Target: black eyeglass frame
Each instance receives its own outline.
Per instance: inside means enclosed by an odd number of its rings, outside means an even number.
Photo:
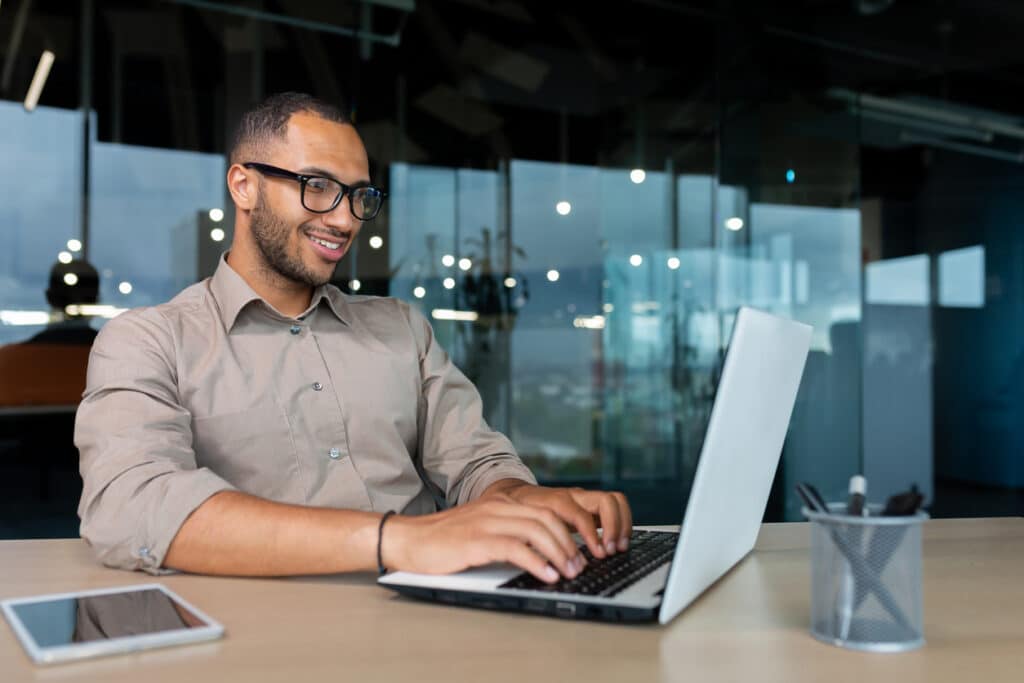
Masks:
[[[348,185],[328,176],[311,175],[301,174],[260,162],[245,162],[241,164],[244,168],[256,170],[265,175],[278,177],[293,180],[300,183],[300,201],[304,209],[313,213],[321,214],[332,212],[346,195],[350,197],[349,205],[350,211],[356,219],[364,222],[372,220],[378,215],[388,195],[385,191],[375,186],[366,184],[356,185]],[[322,179],[335,183],[341,187],[341,191],[337,195],[329,208],[321,210],[311,209],[305,202],[305,193],[308,182],[315,179]],[[356,213],[354,204],[351,200],[351,196],[354,190],[365,189],[373,190],[379,193],[381,201],[373,215],[363,218]]]

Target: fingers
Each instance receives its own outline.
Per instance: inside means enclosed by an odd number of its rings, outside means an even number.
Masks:
[[[510,516],[494,516],[487,521],[486,528],[488,533],[516,539],[531,546],[534,551],[548,560],[552,566],[564,575],[570,578],[577,576],[583,567],[583,558],[578,555],[575,545],[571,545],[571,550],[567,551],[556,534],[549,529],[548,525],[538,519],[522,516]],[[568,536],[563,526],[563,532]]]
[[[502,513],[511,516],[535,520],[543,523],[570,560],[577,559],[581,570],[585,561],[579,551],[577,544],[573,538],[566,523],[556,510],[552,508],[517,504],[513,503],[506,508],[502,508]]]
[[[616,500],[610,496],[599,494],[598,513],[600,518],[602,530],[601,539],[607,553],[612,554],[616,553],[619,547],[621,521]]]
[[[559,574],[548,562],[516,538],[509,538],[493,537],[489,543],[489,550],[493,560],[511,563],[530,573],[538,579],[547,583],[555,583],[559,578]]]
[[[631,509],[624,494],[617,492],[612,492],[611,495],[616,501],[618,507],[621,525],[618,548],[623,551],[627,549],[630,536],[631,536],[633,523]]]
[[[599,537],[593,514],[578,503],[573,496],[569,496],[546,503],[563,522],[573,527],[580,535],[594,557],[603,558],[607,555]],[[581,488],[577,493],[583,493]]]
[[[574,495],[582,507],[598,517],[602,528],[601,539],[601,544],[607,554],[611,554],[628,549],[628,540],[632,530],[632,514],[625,496],[618,492],[606,492],[584,491]]]

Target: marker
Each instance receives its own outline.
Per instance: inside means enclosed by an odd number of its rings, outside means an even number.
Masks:
[[[866,514],[865,502],[867,485],[866,479],[861,475],[854,475],[849,482],[849,496],[847,504],[847,514],[853,516],[862,516]]]

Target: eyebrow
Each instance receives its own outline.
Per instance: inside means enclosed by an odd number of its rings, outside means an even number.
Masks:
[[[310,166],[305,166],[307,167],[300,168],[298,172],[305,175],[312,175],[323,176],[349,186],[353,187],[371,185],[369,179],[362,179],[349,183],[345,183],[337,178],[329,171],[320,167]]]

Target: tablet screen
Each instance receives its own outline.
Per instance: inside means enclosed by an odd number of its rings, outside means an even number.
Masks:
[[[205,622],[162,590],[149,589],[94,595],[84,595],[12,605],[11,608],[38,647],[47,648],[207,626]]]

